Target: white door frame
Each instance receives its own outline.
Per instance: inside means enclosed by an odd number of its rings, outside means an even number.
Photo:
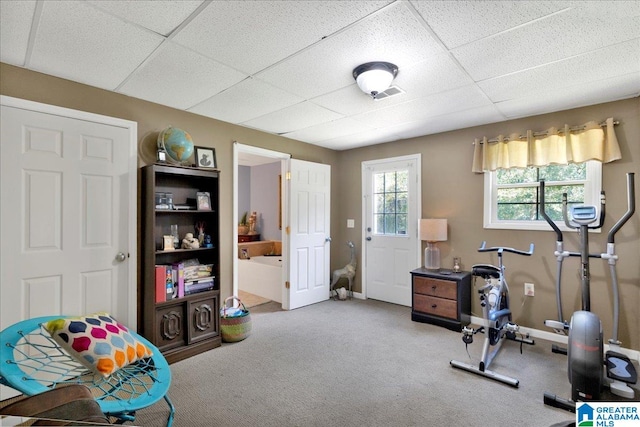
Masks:
[[[232,221],[233,225],[232,260],[232,295],[238,296],[238,233],[235,220],[238,216],[238,181],[239,153],[246,153],[274,159],[274,161],[281,160],[281,174],[283,178],[281,181],[282,207],[282,222],[283,226],[281,231],[282,255],[288,253],[288,240],[286,237],[286,224],[288,224],[288,213],[285,207],[288,206],[288,196],[286,190],[285,179],[287,168],[286,161],[290,159],[292,155],[258,147],[241,144],[234,140],[233,149],[233,204]],[[282,307],[287,309],[289,302],[289,295],[283,285],[282,292]],[[282,269],[283,273],[288,270],[288,259],[284,255]]]
[[[361,246],[363,249],[361,254],[363,269],[366,269],[367,263],[367,258],[366,241],[367,233],[365,228],[367,223],[367,201],[365,195],[369,193],[365,189],[366,180],[365,175],[367,166],[398,161],[414,161],[416,165],[416,192],[415,196],[416,206],[416,216],[418,220],[422,217],[422,205],[421,198],[422,194],[421,183],[421,154],[408,155],[367,161],[362,162],[361,175],[361,190],[362,194],[361,217],[361,223],[363,228],[361,234]],[[415,223],[416,243],[414,248],[416,261],[418,266],[422,265],[421,252],[421,242],[418,236],[418,227]],[[367,300],[367,275],[363,273],[361,276],[362,292],[362,297]],[[407,270],[407,277],[411,273]]]
[[[132,121],[51,105],[0,95],[0,104],[5,106],[63,117],[98,123],[127,129],[129,133],[128,171],[129,179],[128,183],[129,199],[128,214],[129,218],[128,225],[128,260],[129,268],[128,273],[129,291],[127,296],[128,302],[127,312],[129,318],[126,326],[137,331],[137,246],[138,242],[137,233],[137,123]]]

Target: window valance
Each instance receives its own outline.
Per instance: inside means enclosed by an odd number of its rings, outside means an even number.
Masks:
[[[571,127],[567,125],[560,129],[553,127],[543,132],[535,133],[529,129],[525,135],[513,134],[506,137],[499,135],[496,139],[488,140],[485,136],[482,140],[476,139],[474,143],[474,151],[472,171],[477,173],[517,167],[522,168],[530,166],[543,166],[554,164],[582,163],[591,160],[595,160],[605,163],[620,159],[621,154],[614,128],[615,123],[612,117],[601,124],[591,121],[581,126]]]

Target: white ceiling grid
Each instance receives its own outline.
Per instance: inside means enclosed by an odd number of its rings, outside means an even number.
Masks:
[[[640,1],[420,1],[416,0],[376,1],[300,1],[72,0],[1,0],[0,5],[0,61],[221,120],[334,149],[341,150],[632,97],[640,95]],[[376,102],[359,90],[351,74],[358,64],[378,60],[396,63],[400,72],[393,83],[405,92]]]

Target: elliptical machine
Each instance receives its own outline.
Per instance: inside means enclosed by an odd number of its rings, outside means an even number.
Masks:
[[[509,305],[509,288],[504,274],[505,268],[502,258],[504,252],[508,252],[521,255],[529,256],[533,255],[534,243],[530,245],[529,251],[523,251],[507,247],[486,247],[486,242],[482,242],[479,252],[498,252],[498,266],[487,264],[477,264],[472,266],[472,276],[481,277],[485,280],[485,285],[478,290],[485,322],[487,323],[488,331],[482,326],[476,330],[465,326],[462,331],[463,335],[462,339],[465,345],[471,344],[476,333],[486,333],[480,362],[478,366],[454,360],[449,361],[452,367],[461,369],[499,381],[517,388],[520,380],[488,370],[488,368],[500,349],[504,338],[526,344],[533,345],[534,341],[527,336],[518,336],[519,326],[511,321],[512,315]]]
[[[547,320],[544,324],[560,332],[568,332],[568,378],[571,385],[571,400],[567,400],[550,393],[544,393],[544,404],[575,412],[575,402],[579,400],[598,400],[605,383],[604,366],[609,388],[613,394],[630,399],[634,398],[634,390],[626,384],[635,384],[637,380],[637,373],[631,361],[624,355],[616,351],[622,345],[618,338],[619,308],[618,282],[615,267],[618,257],[615,253],[614,236],[635,212],[634,173],[627,173],[627,211],[609,231],[607,241],[607,253],[589,254],[588,229],[601,228],[604,223],[605,211],[605,197],[602,191],[599,222],[595,206],[585,205],[572,206],[567,213],[567,193],[563,194],[562,200],[564,221],[567,227],[579,230],[580,236],[580,252],[568,252],[563,250],[562,233],[545,212],[544,181],[540,181],[541,214],[557,234],[555,254],[558,260],[556,286],[558,310],[558,320]],[[603,335],[601,322],[598,316],[590,311],[590,281],[589,258],[601,258],[607,260],[610,268],[613,293],[613,334],[609,341],[610,349],[605,355],[603,351]],[[562,269],[562,260],[569,256],[581,257],[582,310],[574,312],[570,322],[563,321],[560,288],[560,276]]]

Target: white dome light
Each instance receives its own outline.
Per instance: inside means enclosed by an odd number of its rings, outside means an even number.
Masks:
[[[393,64],[385,62],[371,62],[360,65],[353,70],[353,76],[361,90],[374,98],[378,93],[383,92],[388,89],[398,72],[398,67]]]

